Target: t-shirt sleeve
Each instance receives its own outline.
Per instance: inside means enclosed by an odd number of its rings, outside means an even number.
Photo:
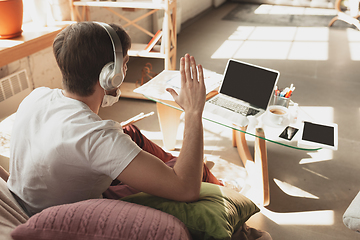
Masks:
[[[94,133],[92,137],[90,153],[91,168],[95,171],[102,173],[109,176],[113,179],[116,179],[118,176],[138,154],[142,150],[128,135],[124,133],[119,123],[114,122],[108,124],[105,128]]]

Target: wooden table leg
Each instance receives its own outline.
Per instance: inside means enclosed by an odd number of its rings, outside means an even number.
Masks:
[[[259,186],[262,190],[263,189],[261,198],[263,202],[264,207],[265,206],[269,205],[270,201],[269,181],[268,170],[268,162],[267,158],[266,141],[262,138],[265,138],[264,130],[261,128],[257,128],[256,131],[256,135],[259,136],[255,140],[254,158],[257,169],[259,172],[258,174]]]
[[[245,137],[245,133],[239,131],[233,130],[233,146],[237,147],[239,155],[248,173],[248,183],[251,187],[248,197],[254,201],[254,202],[263,206],[269,205],[270,199],[268,167],[266,145],[266,143],[264,139],[256,137],[255,139],[254,152],[254,160],[252,157],[249,150]],[[260,137],[265,137],[263,129],[257,127],[256,131],[256,135]],[[246,131],[246,127],[240,127],[241,130]]]
[[[244,166],[246,169],[247,162],[249,161],[253,162],[254,161],[251,155],[246,141],[245,134],[245,133],[239,131],[233,130],[233,146],[236,147],[237,147],[238,152]],[[243,127],[239,127],[241,130],[246,131],[247,127],[247,126]]]
[[[159,121],[160,122],[160,126],[163,137],[163,141],[164,147],[168,150],[173,150],[175,149],[176,139],[177,132],[180,121],[180,116],[182,112],[182,111],[173,108],[169,106],[165,105],[161,103],[156,103]]]
[[[180,109],[179,105],[174,102],[175,101],[161,100],[162,103],[158,102],[156,104],[157,108],[158,116],[163,137],[164,148],[168,150],[173,150],[175,149],[176,139],[177,132],[180,121],[180,115],[181,115],[183,111],[181,111],[170,106],[173,106]],[[209,99],[219,93],[215,90],[207,94],[206,99]]]

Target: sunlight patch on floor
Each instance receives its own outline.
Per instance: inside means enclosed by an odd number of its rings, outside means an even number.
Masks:
[[[328,42],[329,40],[329,29],[326,27],[300,27],[302,28],[297,28],[296,34],[294,39],[296,40],[294,41],[303,41],[322,42]]]
[[[281,41],[245,41],[239,50],[235,52],[232,57],[238,59],[273,59],[282,60],[286,60],[291,47],[291,42]]]
[[[294,60],[322,60],[324,61],[328,59],[328,42],[294,42],[292,46],[287,59]]]
[[[204,144],[204,151],[216,151],[220,152],[226,150],[226,147],[224,146],[220,146],[210,145]]]
[[[284,6],[265,4],[261,4],[254,12],[255,14],[259,14],[286,15],[305,15],[326,16],[335,16],[337,13],[335,9],[328,9],[316,8],[304,7]]]
[[[264,26],[258,26],[256,27],[255,27],[251,35],[247,38],[248,40],[267,41],[278,41],[282,42],[283,41],[290,42],[294,40],[298,29],[297,27],[284,27],[270,26],[272,27]]]
[[[221,45],[213,54],[211,58],[214,59],[227,59],[231,58],[242,59],[271,59],[284,60],[288,59],[293,60],[328,60],[328,53],[329,29],[326,27],[295,27],[255,26],[239,26]]]
[[[276,223],[280,225],[315,225],[319,226],[320,225],[329,226],[334,225],[334,210],[307,211],[301,212],[294,212],[280,213],[271,211],[263,207],[260,207],[262,214]]]
[[[285,182],[279,180],[274,178],[274,181],[282,191],[288,195],[295,197],[309,198],[314,199],[318,199],[320,198],[316,196],[297,187]]]
[[[325,179],[328,180],[329,180],[331,179],[319,173],[304,167],[302,169],[307,171],[315,175]]]
[[[224,59],[233,58],[234,53],[234,49],[240,49],[240,48],[244,41],[238,41],[226,40],[217,50],[212,56],[213,59]]]
[[[245,179],[247,178],[247,172],[243,166],[236,164],[230,162],[226,160],[221,158],[220,156],[212,155],[206,155],[207,160],[210,161],[214,162],[214,166],[211,170],[211,171],[217,178],[221,178],[231,180],[240,178]]]
[[[307,164],[319,162],[328,161],[333,159],[333,151],[328,149],[321,149],[315,152],[310,152],[306,153],[311,157],[307,158],[304,158],[300,160],[299,164]]]

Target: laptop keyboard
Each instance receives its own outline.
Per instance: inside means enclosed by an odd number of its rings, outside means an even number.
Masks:
[[[209,103],[211,103],[220,106],[234,112],[241,114],[245,116],[249,116],[256,115],[259,111],[250,107],[246,106],[236,103],[227,100],[219,97],[215,97],[211,99],[210,98]]]

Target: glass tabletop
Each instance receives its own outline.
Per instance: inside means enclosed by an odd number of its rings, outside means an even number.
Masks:
[[[299,106],[295,106],[292,101],[289,107],[289,118],[281,124],[277,125],[270,123],[267,119],[267,111],[263,114],[255,119],[251,120],[246,128],[246,130],[242,130],[240,126],[236,126],[231,122],[226,119],[219,116],[212,114],[204,113],[202,118],[206,120],[234,130],[242,132],[246,134],[246,139],[251,141],[256,137],[261,138],[269,142],[288,147],[295,149],[307,151],[317,151],[323,148],[318,147],[304,146],[298,146],[298,140],[301,136],[300,135],[300,131],[303,120],[311,121],[313,120],[303,107]],[[152,96],[148,96],[144,94],[145,97],[153,101],[181,111],[183,111],[174,101],[164,100],[158,99]],[[293,136],[292,140],[286,140],[278,136],[289,126],[299,130]],[[260,128],[264,129],[265,134],[265,138],[257,136],[255,132],[256,128]],[[294,114],[290,114],[297,110],[296,117]]]
[[[268,121],[267,112],[256,118],[252,118],[246,129],[242,129],[226,119],[218,115],[210,114],[204,111],[203,118],[204,119],[228,128],[245,133],[246,135],[246,139],[250,141],[256,137],[262,138],[269,142],[300,150],[311,151],[316,151],[321,149],[320,147],[308,146],[298,146],[298,140],[301,136],[300,129],[301,129],[302,121],[313,121],[311,115],[306,113],[306,107],[297,107],[296,120],[294,117],[295,104],[290,100],[288,119],[279,125],[275,125]],[[174,101],[171,95],[165,90],[168,86],[180,92],[180,72],[175,70],[164,70],[151,80],[134,90],[134,92],[144,95],[147,98],[151,100],[178,110],[183,111]],[[206,69],[204,71],[207,97],[216,95],[217,91],[216,91],[223,77],[219,74]],[[291,141],[278,137],[284,131],[287,126],[290,126],[299,129],[294,136]],[[264,128],[265,138],[256,135],[256,128]]]

